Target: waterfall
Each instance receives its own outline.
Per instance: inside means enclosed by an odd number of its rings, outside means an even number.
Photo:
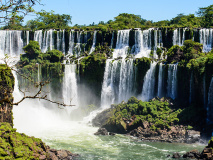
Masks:
[[[213,29],[200,29],[199,31],[200,39],[200,43],[204,44],[203,45],[203,52],[208,52],[212,50],[213,40],[212,42],[213,36]]]
[[[26,45],[30,44],[29,43],[29,31],[26,31]]]
[[[169,64],[168,73],[167,88],[167,96],[173,98],[171,99],[175,99],[177,95],[177,64]]]
[[[113,53],[113,59],[120,57],[125,58],[127,55],[129,47],[129,34],[130,30],[119,30],[118,33],[116,47]]]
[[[162,96],[163,98],[163,65],[161,62],[159,65],[158,81],[158,91],[157,96],[161,98]]]
[[[208,99],[207,112],[207,122],[208,122],[212,123],[213,121],[213,112],[212,114],[213,106],[213,77],[212,77],[209,89],[208,95]]]
[[[134,93],[133,89],[134,73],[134,68],[133,61],[132,59],[128,60],[123,60],[125,59],[119,60],[109,60],[109,58],[106,62],[106,65],[104,74],[104,78],[102,87],[101,98],[101,107],[104,108],[109,108],[111,104],[115,103],[119,103],[124,100],[125,101],[127,101]]]
[[[12,57],[16,56],[20,56],[19,55],[24,53],[22,47],[23,49],[24,44],[22,39],[21,37],[22,31],[17,31],[1,30],[0,33],[0,58],[3,58],[7,53],[7,55]]]
[[[47,52],[47,50],[53,50],[54,49],[54,45],[53,32],[55,30],[50,29],[52,30],[49,30],[44,32],[43,43],[41,44],[43,44],[41,48],[41,49],[43,53]]]
[[[76,64],[68,64],[70,65],[65,65],[65,69],[63,83],[63,95],[64,103],[66,104],[70,104],[78,106],[78,101],[77,84],[76,74],[75,72],[76,68]]]
[[[81,53],[81,36],[82,32],[81,30],[79,35],[79,31],[77,31],[77,42],[74,48],[74,50],[76,57],[79,57]]]
[[[39,31],[35,31],[34,34],[34,41],[37,41],[39,44],[41,49],[42,43],[42,39],[43,35],[42,34],[42,30],[37,30]]]
[[[114,34],[114,32],[112,32],[112,36],[111,41],[110,48],[113,48]]]
[[[187,29],[183,29],[183,33],[181,38],[181,29],[179,28],[180,29],[175,29],[173,32],[173,45],[177,45],[182,46],[185,40],[185,30]]]
[[[61,31],[57,31],[57,50],[62,51],[63,54],[65,54],[65,30]]]
[[[94,50],[95,52],[96,39],[97,31],[94,31],[93,39],[93,43],[89,53],[90,55]]]
[[[153,47],[154,54],[154,58],[157,58],[156,49],[157,51],[158,41],[158,30],[154,30],[155,29],[151,28],[150,29],[142,31],[140,30],[135,30],[135,45],[133,47],[132,51],[135,55],[136,58],[146,57],[150,57],[150,53],[152,49],[152,41],[151,43],[152,35],[152,31],[153,29],[154,31],[154,49]],[[160,39],[159,37],[159,40],[160,41],[163,41],[161,40]]]
[[[155,71],[157,63],[156,62],[152,62],[150,65],[150,69],[147,72],[144,78],[143,89],[142,88],[142,93],[141,97],[142,101],[147,101],[151,99],[156,95],[154,95],[155,81]]]
[[[74,32],[75,34],[74,30],[72,30],[70,31],[69,40],[69,49],[68,54],[72,56],[73,55],[74,41]]]
[[[42,65],[38,64],[38,82],[41,82],[42,77],[41,79],[42,74],[41,70],[41,66]]]

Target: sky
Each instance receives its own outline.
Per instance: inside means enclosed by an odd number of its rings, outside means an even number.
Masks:
[[[143,19],[150,20],[154,21],[154,22],[162,20],[169,20],[177,16],[177,14],[182,13],[186,15],[189,14],[195,14],[200,7],[206,7],[213,4],[213,0],[109,0],[105,1],[101,0],[41,0],[42,5],[37,5],[33,8],[37,11],[44,10],[49,11],[53,10],[57,14],[68,14],[72,16],[72,26],[76,24],[81,25],[88,25],[93,23],[97,24],[101,21],[107,22],[108,20],[112,20],[121,13],[127,13],[131,14],[140,15]],[[30,19],[34,19],[34,16],[29,16],[24,20],[26,21]]]

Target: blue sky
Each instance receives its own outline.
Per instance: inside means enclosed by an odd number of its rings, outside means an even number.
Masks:
[[[180,13],[189,14],[193,14],[198,11],[199,7],[205,7],[213,4],[213,0],[109,0],[105,1],[97,0],[41,0],[42,5],[36,5],[34,10],[38,11],[42,9],[49,11],[53,10],[59,14],[68,14],[72,16],[72,25],[78,24],[83,26],[84,24],[88,25],[94,22],[97,24],[100,20],[106,22],[111,19],[112,20],[120,13],[129,13],[139,15],[143,18],[149,20],[157,21],[162,20],[169,20],[173,18]],[[28,20],[35,17],[26,17],[27,21]]]

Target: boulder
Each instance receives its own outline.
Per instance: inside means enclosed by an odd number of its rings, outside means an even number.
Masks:
[[[174,153],[172,156],[172,158],[181,158],[180,154],[178,153]]]
[[[93,134],[96,135],[108,135],[108,131],[104,128],[99,128],[97,132]]]

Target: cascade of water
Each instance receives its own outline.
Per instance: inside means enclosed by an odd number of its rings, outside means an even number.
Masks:
[[[79,57],[81,53],[81,36],[82,32],[81,30],[79,35],[79,31],[77,31],[77,42],[74,48],[75,54],[78,58]]]
[[[42,36],[43,38],[42,31],[43,30],[37,30],[39,31],[35,31],[34,34],[34,41],[37,41],[39,44],[41,49],[42,43],[42,38],[43,40]]]
[[[66,104],[70,104],[78,106],[77,83],[76,75],[75,71],[76,67],[76,64],[68,64],[70,65],[65,65],[65,70],[63,82],[63,95],[64,103]]]
[[[65,56],[65,30],[63,30],[62,43],[62,52]]]
[[[150,65],[150,68],[147,72],[144,78],[144,82],[142,91],[141,98],[143,101],[147,101],[154,97],[155,95],[154,96],[155,80],[155,74],[156,64],[157,64],[156,62],[152,62]]]
[[[41,73],[41,66],[42,65],[38,64],[38,82],[41,82],[42,77],[41,79],[42,74]]]
[[[212,123],[213,121],[213,116],[212,112],[213,108],[213,77],[212,77],[209,89],[208,95],[208,99],[207,112],[207,122],[208,122]]]
[[[119,93],[118,102],[120,102],[124,100],[125,101],[127,101],[133,94],[133,86],[134,76],[133,59],[130,59],[126,61],[124,60],[122,60],[121,65],[120,74],[119,89]]]
[[[132,58],[131,60],[124,61],[126,60],[123,59],[121,60],[107,60],[105,70],[103,83],[102,87],[101,98],[101,104],[102,108],[109,108],[111,104],[115,103],[119,103],[123,100],[127,101],[134,93],[133,89],[134,73],[134,67]]]
[[[130,30],[119,30],[118,33],[116,47],[113,53],[113,57],[114,59],[120,57],[125,58],[127,56],[129,45],[129,34]]]
[[[93,42],[92,46],[89,53],[90,55],[94,50],[95,52],[96,39],[97,31],[94,31]]]
[[[167,88],[167,96],[173,98],[171,99],[175,99],[177,95],[177,64],[169,64],[168,73]]]
[[[113,48],[114,34],[114,32],[112,32],[112,36],[111,41],[110,48]]]
[[[26,31],[26,45],[30,44],[29,43],[29,31]]]
[[[163,65],[161,62],[159,66],[158,80],[158,91],[157,96],[161,98],[162,96],[163,98]]]
[[[23,49],[24,44],[22,39],[21,37],[22,31],[11,31],[1,30],[0,33],[0,58],[3,58],[5,55],[6,54],[9,56],[13,57],[15,56],[19,56],[19,55],[24,53],[22,47]]]
[[[74,41],[74,32],[75,34],[74,30],[72,30],[70,31],[69,40],[69,49],[68,53],[69,55],[73,55]]]
[[[186,28],[184,28],[183,31],[182,40],[182,42],[181,47],[184,43],[185,39],[185,34]]]
[[[153,47],[154,51],[154,58],[157,58],[156,49],[157,51],[158,43],[158,30],[154,30],[155,29],[151,28],[150,29],[142,31],[140,30],[136,30],[135,33],[135,45],[133,47],[132,52],[137,56],[135,56],[136,58],[145,57],[150,57],[150,55],[152,48],[151,39],[152,35],[152,31],[153,29],[154,31],[154,49]],[[160,39],[159,37],[159,41],[163,41]]]
[[[43,53],[47,52],[48,49],[51,50],[55,49],[54,48],[54,42],[53,31],[55,30],[50,29],[52,30],[45,31],[44,33],[43,40],[42,44],[41,49]]]
[[[207,52],[211,51],[213,43],[213,29],[201,29],[199,30],[200,38],[200,43],[204,44],[203,45],[203,52]]]

